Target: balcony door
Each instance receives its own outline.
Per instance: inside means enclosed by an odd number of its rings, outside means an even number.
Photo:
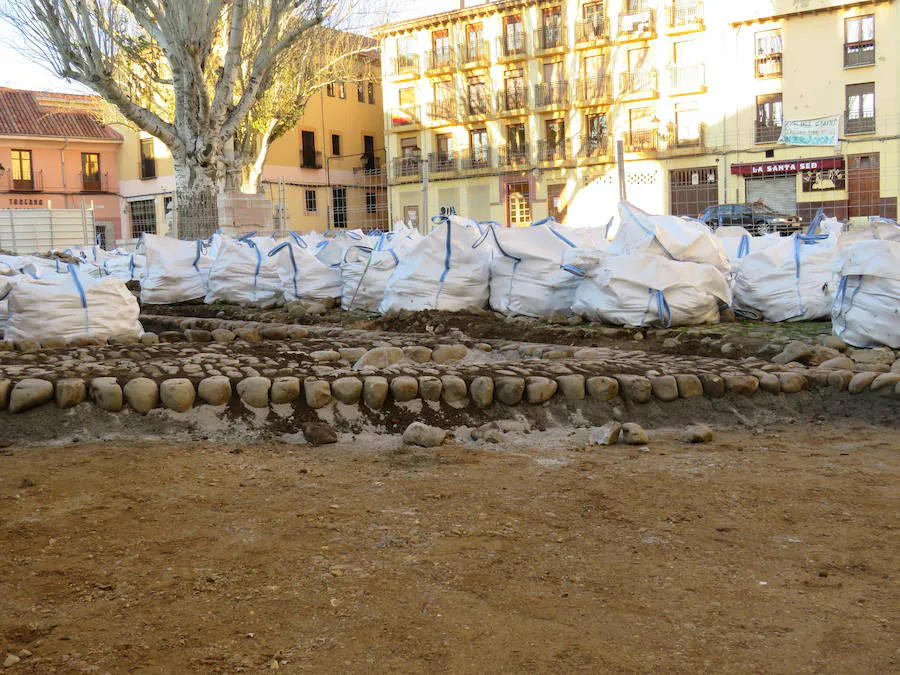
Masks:
[[[101,191],[101,182],[100,155],[97,153],[81,153],[82,163],[82,176],[83,190],[87,192],[97,192]]]
[[[562,9],[560,5],[554,7],[544,8],[542,14],[543,40],[542,48],[549,49],[556,47],[562,44]]]
[[[586,115],[586,145],[588,156],[592,157],[605,153],[606,149],[607,131],[607,119],[605,114]]]
[[[449,30],[444,29],[432,32],[432,41],[434,57],[433,65],[447,64],[450,60],[450,43]]]
[[[437,134],[435,139],[436,143],[437,159],[440,164],[445,164],[451,161],[453,150],[453,138],[452,134]]]
[[[565,159],[565,144],[566,136],[564,119],[545,120],[546,153],[544,159],[549,161],[556,160]]]
[[[521,16],[517,15],[504,16],[504,40],[505,52],[508,54],[514,54],[524,52],[524,31]]]
[[[504,82],[505,86],[506,104],[505,108],[508,110],[514,110],[525,106],[524,73],[520,68],[518,70],[508,71]]]
[[[32,154],[30,150],[11,150],[11,169],[12,189],[15,191],[30,191],[34,189],[34,179],[32,159]]]
[[[317,158],[315,138],[315,133],[311,131],[301,131],[301,152],[302,168],[317,168]]]
[[[509,157],[523,157],[526,153],[526,131],[524,122],[507,126],[507,145]]]
[[[466,25],[466,61],[474,61],[487,55],[482,53],[483,49],[482,45],[484,37],[483,31],[483,27],[481,23],[475,23]]]
[[[489,155],[488,134],[487,129],[475,129],[470,131],[470,150],[472,166],[479,167],[487,166]]]
[[[880,214],[880,158],[879,153],[848,155],[848,195],[849,217],[866,217]]]

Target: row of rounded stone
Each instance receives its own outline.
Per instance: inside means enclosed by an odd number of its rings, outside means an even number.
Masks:
[[[461,408],[471,405],[483,409],[497,402],[508,406],[545,404],[558,395],[567,401],[590,399],[609,401],[619,398],[635,403],[648,403],[653,400],[668,402],[681,398],[707,397],[715,399],[730,395],[752,396],[759,391],[789,394],[826,386],[856,394],[866,390],[893,390],[900,396],[900,376],[876,373],[852,373],[840,371],[808,377],[799,373],[698,375],[687,374],[650,377],[625,375],[586,377],[577,373],[557,377],[477,376],[467,380],[457,375],[423,376],[398,375],[389,380],[383,376],[345,377],[334,379],[286,377],[274,378],[248,377],[233,384],[227,376],[208,377],[195,383],[185,378],[171,378],[159,382],[141,377],[130,380],[122,386],[115,377],[99,377],[86,382],[80,379],[63,379],[56,382],[30,378],[13,383],[0,379],[0,408],[18,414],[54,400],[59,408],[70,408],[88,400],[104,410],[116,412],[127,406],[142,415],[157,407],[184,413],[198,403],[216,406],[227,405],[235,395],[247,406],[260,409],[273,405],[304,403],[315,410],[336,402],[348,405],[362,404],[376,411],[392,402],[403,403],[418,399],[443,402]]]

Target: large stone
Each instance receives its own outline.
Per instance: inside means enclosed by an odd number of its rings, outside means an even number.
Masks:
[[[586,385],[585,376],[578,374],[562,375],[556,379],[559,390],[567,401],[579,401],[586,399]]]
[[[848,385],[849,394],[859,394],[866,390],[879,375],[880,374],[876,372],[867,371],[855,374]]]
[[[5,409],[8,403],[9,398],[9,394],[11,387],[11,381],[7,379],[0,379],[0,410]]]
[[[611,421],[601,427],[592,428],[589,434],[589,445],[600,446],[607,446],[614,445],[618,442],[622,428],[621,424],[615,421]]]
[[[427,347],[419,345],[406,347],[403,351],[407,358],[416,363],[426,363],[432,360],[432,350]]]
[[[649,379],[642,376],[625,374],[614,376],[619,385],[620,395],[626,400],[635,403],[649,403],[652,398],[652,386]]]
[[[309,331],[305,328],[298,326],[289,326],[287,329],[287,335],[289,339],[294,340],[301,340],[307,338],[309,335]]]
[[[476,408],[483,409],[487,408],[493,403],[494,393],[494,381],[489,377],[484,376],[474,377],[469,386],[469,395]]]
[[[361,380],[355,377],[342,377],[331,382],[331,390],[333,398],[343,404],[348,405],[356,405],[359,401],[362,394],[363,384]]]
[[[617,380],[611,377],[598,376],[586,379],[586,389],[591,398],[599,401],[606,402],[611,401],[619,396],[619,384]]]
[[[72,347],[89,347],[102,346],[107,344],[107,339],[103,337],[87,335],[83,335],[71,339],[68,344]],[[181,333],[174,331],[178,336],[177,342],[183,340]]]
[[[368,351],[362,358],[360,358],[353,367],[356,371],[366,367],[381,369],[386,368],[400,362],[404,357],[403,350],[398,347],[379,347]]]
[[[390,391],[394,401],[400,403],[410,401],[417,398],[419,387],[417,379],[411,376],[397,376],[390,383]]]
[[[184,341],[184,334],[179,331],[170,330],[168,331],[164,331],[159,334],[159,342],[167,344],[172,343],[176,343]]]
[[[465,358],[468,353],[468,349],[465,345],[457,344],[455,345],[440,345],[434,348],[432,352],[432,360],[436,363],[440,364]]]
[[[53,397],[54,388],[52,383],[48,381],[40,379],[29,378],[20,381],[14,386],[9,398],[9,411],[12,413],[21,413],[41,405],[51,400]]]
[[[248,406],[255,408],[267,408],[269,405],[269,394],[272,382],[269,378],[258,376],[244,378],[238,383],[236,387],[237,392],[243,403]]]
[[[37,340],[23,339],[21,340],[15,340],[13,344],[17,352],[25,354],[39,352],[41,349],[41,345]]]
[[[236,339],[251,343],[255,343],[262,342],[263,338],[258,330],[250,328],[240,328],[235,331]]]
[[[651,389],[653,396],[663,402],[671,402],[677,400],[679,396],[677,381],[674,376],[667,375],[665,376],[658,376],[650,377]]]
[[[538,376],[526,377],[525,401],[530,405],[540,405],[550,400],[555,394],[558,388],[557,382],[546,377]]]
[[[639,425],[635,423],[627,423],[622,425],[621,436],[623,442],[629,445],[646,445],[649,441],[649,437],[645,430]]]
[[[194,386],[190,380],[183,378],[174,378],[163,381],[159,387],[159,394],[161,403],[166,408],[181,413],[186,412],[192,408],[196,398],[196,392]]]
[[[777,364],[782,365],[792,362],[807,363],[813,354],[813,350],[811,346],[805,343],[798,341],[793,341],[787,344],[782,352],[771,359],[772,362]]]
[[[67,378],[57,381],[55,389],[55,401],[57,406],[62,409],[70,408],[78,405],[86,400],[87,394],[86,384],[83,380],[75,378]]]
[[[117,412],[121,411],[124,405],[123,392],[115,377],[98,377],[91,380],[90,393],[91,399],[95,405],[104,410],[111,412]]]
[[[446,375],[441,377],[442,389],[442,398],[445,402],[450,404],[459,403],[465,400],[467,396],[467,386],[465,380],[458,376],[452,375]]]
[[[432,376],[420,376],[418,380],[419,396],[426,401],[440,401],[442,389],[442,384],[439,378]]]
[[[310,408],[317,409],[325,407],[332,401],[331,390],[329,382],[325,380],[318,380],[308,379],[304,381],[304,390],[306,403]]]
[[[841,352],[835,349],[818,345],[812,346],[812,355],[807,362],[811,366],[818,367],[824,362],[838,358],[842,356]]]
[[[703,424],[694,424],[686,428],[679,437],[682,442],[695,444],[698,443],[706,443],[713,440],[714,434],[711,428]]]
[[[272,404],[277,405],[292,404],[298,401],[300,396],[300,379],[292,376],[283,376],[273,380],[270,392],[270,400]]]
[[[439,428],[426,425],[420,422],[414,422],[408,426],[403,435],[403,442],[409,445],[414,445],[422,447],[436,447],[443,444],[447,436],[447,432]]]
[[[509,406],[513,406],[517,405],[521,402],[525,389],[525,379],[521,377],[507,376],[495,377],[495,398],[502,403]]]
[[[688,398],[701,397],[705,394],[702,383],[698,376],[693,374],[680,374],[674,376],[677,385],[679,398]]]
[[[835,358],[829,359],[820,363],[818,367],[821,369],[830,370],[853,370],[856,365],[854,361],[848,357],[844,356],[840,356]]]
[[[205,403],[214,406],[221,406],[229,403],[232,396],[232,387],[230,379],[225,376],[213,376],[200,381],[197,388],[199,399]]]
[[[337,350],[340,356],[340,360],[354,363],[364,356],[367,350],[365,348],[358,347],[354,348],[340,348]]]
[[[898,359],[892,364],[891,371],[889,372],[896,373],[900,373],[900,359]]]
[[[884,373],[877,376],[873,381],[870,386],[871,391],[879,391],[885,389],[893,390],[897,383],[900,383],[900,374],[894,373]]]
[[[211,331],[211,337],[216,343],[225,344],[231,344],[237,337],[233,331],[219,328]]]
[[[210,331],[198,329],[190,329],[185,331],[185,336],[188,342],[197,343],[207,343],[212,341],[213,337]]]
[[[848,349],[848,345],[841,339],[830,335],[825,336],[820,336],[817,340],[818,344],[824,347],[834,349],[840,352],[844,352]]]
[[[527,424],[518,420],[495,420],[480,426],[471,432],[471,437],[475,440],[483,440],[487,442],[499,443],[506,434],[513,433],[526,433],[529,429]]]
[[[304,435],[308,443],[317,446],[337,443],[338,439],[335,431],[330,425],[320,422],[305,422],[302,427]]]
[[[726,386],[722,377],[712,374],[702,374],[698,376],[701,382],[703,389],[705,395],[710,398],[721,398],[725,396],[726,392]]]
[[[55,350],[67,348],[68,344],[64,338],[58,337],[49,337],[49,338],[42,340],[40,346],[46,350]]]
[[[746,396],[748,397],[753,395],[759,390],[759,381],[756,377],[749,375],[726,375],[724,378],[726,391],[731,394]]]
[[[763,373],[758,376],[759,384],[759,389],[765,392],[773,394],[781,394],[781,384],[777,375],[770,373]]]
[[[260,331],[260,334],[264,340],[285,340],[288,338],[287,331],[287,327],[275,325],[264,326]]]
[[[136,412],[145,416],[151,410],[157,407],[159,403],[159,388],[157,384],[154,380],[144,377],[140,377],[131,380],[125,384],[123,391],[124,397],[130,407]]]
[[[847,391],[850,382],[855,374],[851,371],[835,371],[829,373],[827,380],[828,386],[839,391]]]
[[[310,353],[310,358],[316,362],[333,362],[342,360],[339,352],[334,350],[317,350]]]
[[[860,365],[865,366],[878,364],[885,365],[889,367],[896,361],[896,357],[894,353],[891,349],[883,347],[877,347],[868,349],[856,349],[848,350],[848,354],[853,361]]]
[[[160,340],[158,334],[151,332],[147,332],[142,336],[140,341],[142,345],[151,346],[159,344]]]
[[[780,384],[782,393],[789,394],[799,393],[809,388],[809,383],[806,377],[799,373],[779,373],[778,377]]]
[[[386,401],[389,389],[389,385],[386,378],[379,376],[370,376],[365,378],[363,389],[363,400],[366,406],[373,410],[380,410],[384,405]]]

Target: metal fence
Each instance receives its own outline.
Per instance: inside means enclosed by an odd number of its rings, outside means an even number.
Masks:
[[[93,210],[84,207],[80,209],[0,209],[0,249],[23,255],[76,246],[91,245],[95,243],[97,234]]]

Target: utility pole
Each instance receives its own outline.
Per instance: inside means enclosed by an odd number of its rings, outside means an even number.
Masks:
[[[624,155],[624,141],[620,139],[616,141],[616,161],[618,174],[619,190],[619,195],[620,201],[626,201],[626,177]]]
[[[426,158],[421,161],[423,192],[423,213],[420,218],[420,222],[423,226],[427,223],[431,223],[429,216],[429,167],[428,159]]]

